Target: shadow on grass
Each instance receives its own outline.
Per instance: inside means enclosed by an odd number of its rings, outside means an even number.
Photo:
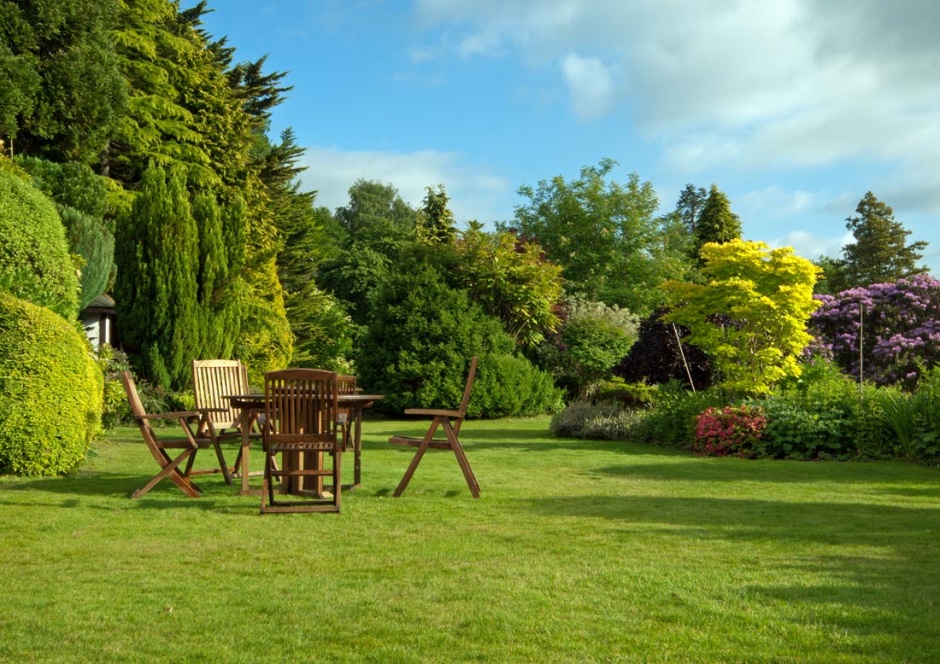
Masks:
[[[659,524],[689,529],[708,539],[769,541],[774,540],[795,540],[841,546],[856,546],[895,547],[915,536],[940,531],[940,509],[933,507],[915,507],[854,503],[795,502],[745,498],[713,497],[626,496],[618,497],[585,495],[579,496],[535,498],[523,502],[533,511],[543,516],[589,517],[630,524]],[[677,535],[685,534],[681,529],[675,531]]]
[[[76,507],[83,498],[93,497],[127,499],[126,508],[162,509],[189,506],[204,510],[218,510],[223,504],[217,501],[236,496],[236,485],[226,485],[220,476],[208,476],[204,478],[195,478],[194,483],[203,493],[199,498],[189,498],[168,479],[164,479],[140,499],[131,499],[132,493],[147,483],[153,476],[123,474],[93,471],[83,471],[74,475],[50,478],[7,480],[0,484],[6,494],[34,492],[38,494],[67,495],[73,497],[59,502],[58,507]],[[0,504],[23,506],[31,503],[17,498],[12,500],[0,500]],[[48,507],[53,504],[34,501],[32,505]],[[260,498],[247,496],[242,498],[257,502]]]
[[[706,458],[678,452],[668,463],[640,463],[599,468],[596,472],[609,476],[660,481],[703,482],[732,482],[878,484],[874,490],[892,494],[928,497],[940,497],[940,474],[937,470],[902,462],[854,462],[774,460],[767,459],[757,460]],[[895,488],[883,486],[894,480],[909,486]],[[920,481],[936,485],[912,488],[908,485]]]
[[[687,454],[680,450],[621,440],[587,440],[568,438],[556,438],[549,435],[535,436],[531,430],[490,428],[486,429],[465,427],[460,434],[461,445],[466,449],[510,449],[522,451],[548,453],[560,450],[575,450],[613,452],[629,455],[650,455],[673,456]],[[369,445],[381,446],[389,436],[401,434],[420,438],[427,432],[427,426],[421,428],[405,421],[402,426],[379,430],[371,430],[366,434],[370,437]],[[435,438],[443,438],[443,433],[437,432]],[[381,438],[377,443],[374,438]],[[388,447],[400,447],[392,445]]]

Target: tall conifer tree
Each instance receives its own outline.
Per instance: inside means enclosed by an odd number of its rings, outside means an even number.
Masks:
[[[928,243],[923,240],[907,244],[910,233],[902,224],[894,219],[893,209],[876,198],[871,192],[867,192],[856,208],[856,216],[847,218],[847,227],[853,234],[855,242],[843,246],[843,259],[840,266],[845,283],[837,285],[847,288],[865,286],[877,283],[885,283],[927,272],[927,267],[917,264]]]

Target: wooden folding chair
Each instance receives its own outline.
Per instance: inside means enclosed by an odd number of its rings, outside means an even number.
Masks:
[[[239,360],[206,359],[208,360],[193,360],[193,389],[196,409],[209,409],[209,419],[214,426],[217,439],[222,440],[242,440],[242,413],[240,409],[233,407],[232,402],[225,396],[249,393],[249,387],[246,366]],[[248,424],[248,438],[260,438],[262,434],[254,432],[257,413],[252,412]],[[228,469],[228,473],[235,473],[240,467],[243,450],[240,447],[234,466]],[[203,422],[197,432],[197,437],[206,437],[208,429],[207,423]]]
[[[339,512],[341,500],[341,466],[342,448],[339,435],[337,391],[337,374],[317,369],[287,369],[265,373],[265,424],[262,431],[265,455],[261,513],[282,512]],[[275,480],[281,480],[281,492],[307,497],[303,500],[296,498],[280,500],[275,497]],[[322,483],[325,476],[332,476],[332,484],[328,493]],[[277,453],[283,455],[279,469],[275,462]],[[330,457],[330,468],[324,467],[324,456]]]
[[[427,432],[422,439],[398,435],[389,438],[389,443],[399,445],[414,446],[418,447],[415,455],[393,495],[397,498],[404,492],[427,449],[449,449],[454,453],[473,497],[478,498],[480,493],[479,486],[458,437],[459,431],[466,414],[477,365],[477,357],[473,357],[471,361],[463,397],[457,410],[435,409],[406,409],[404,414],[429,416],[433,418]],[[434,436],[439,428],[444,429],[445,439],[435,439]]]
[[[149,414],[145,411],[132,375],[129,371],[123,371],[122,379],[131,409],[145,443],[161,469],[148,483],[133,493],[131,498],[139,498],[149,491],[164,478],[168,478],[189,497],[199,497],[202,493],[190,480],[190,476],[221,471],[226,475],[226,481],[230,482],[224,460],[216,438],[213,425],[206,410],[183,411],[154,414]],[[151,425],[151,421],[161,419],[176,419],[183,430],[184,438],[158,438]],[[220,468],[216,469],[194,471],[193,467],[197,450],[210,447],[215,449]],[[197,420],[206,427],[209,437],[197,439],[191,420]],[[166,450],[181,450],[177,457],[171,458]],[[186,460],[185,468],[181,470],[180,465]]]

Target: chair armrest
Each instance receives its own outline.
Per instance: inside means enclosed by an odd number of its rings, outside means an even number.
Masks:
[[[405,409],[404,413],[408,415],[421,415],[435,417],[439,417],[458,418],[463,417],[459,411],[440,409]]]
[[[196,417],[202,417],[205,410],[212,410],[213,409],[204,409],[204,410],[188,411],[180,411],[164,413],[146,414],[137,417],[140,419],[177,419],[182,418],[186,419]]]

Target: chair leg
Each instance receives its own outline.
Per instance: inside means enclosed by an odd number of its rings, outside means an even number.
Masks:
[[[180,473],[178,467],[182,461],[189,459],[191,466],[191,460],[196,450],[195,448],[185,450],[173,460],[163,450],[159,450],[166,461],[159,473],[152,478],[148,483],[133,493],[131,498],[138,499],[148,492],[164,478],[168,478],[176,484],[187,496],[195,498],[200,496],[201,492],[186,475]]]
[[[393,497],[400,497],[407,487],[417,467],[427,450],[435,432],[440,424],[440,418],[435,418],[430,426],[428,431],[425,435],[418,447],[416,453],[398,486],[393,494]]]
[[[474,498],[479,498],[480,493],[479,486],[464,451],[450,422],[445,420],[443,427],[451,447],[456,457],[462,471],[471,493]]]
[[[221,471],[223,475],[225,483],[228,485],[232,485],[232,478],[231,473],[225,459],[218,439],[213,440],[213,445]]]

